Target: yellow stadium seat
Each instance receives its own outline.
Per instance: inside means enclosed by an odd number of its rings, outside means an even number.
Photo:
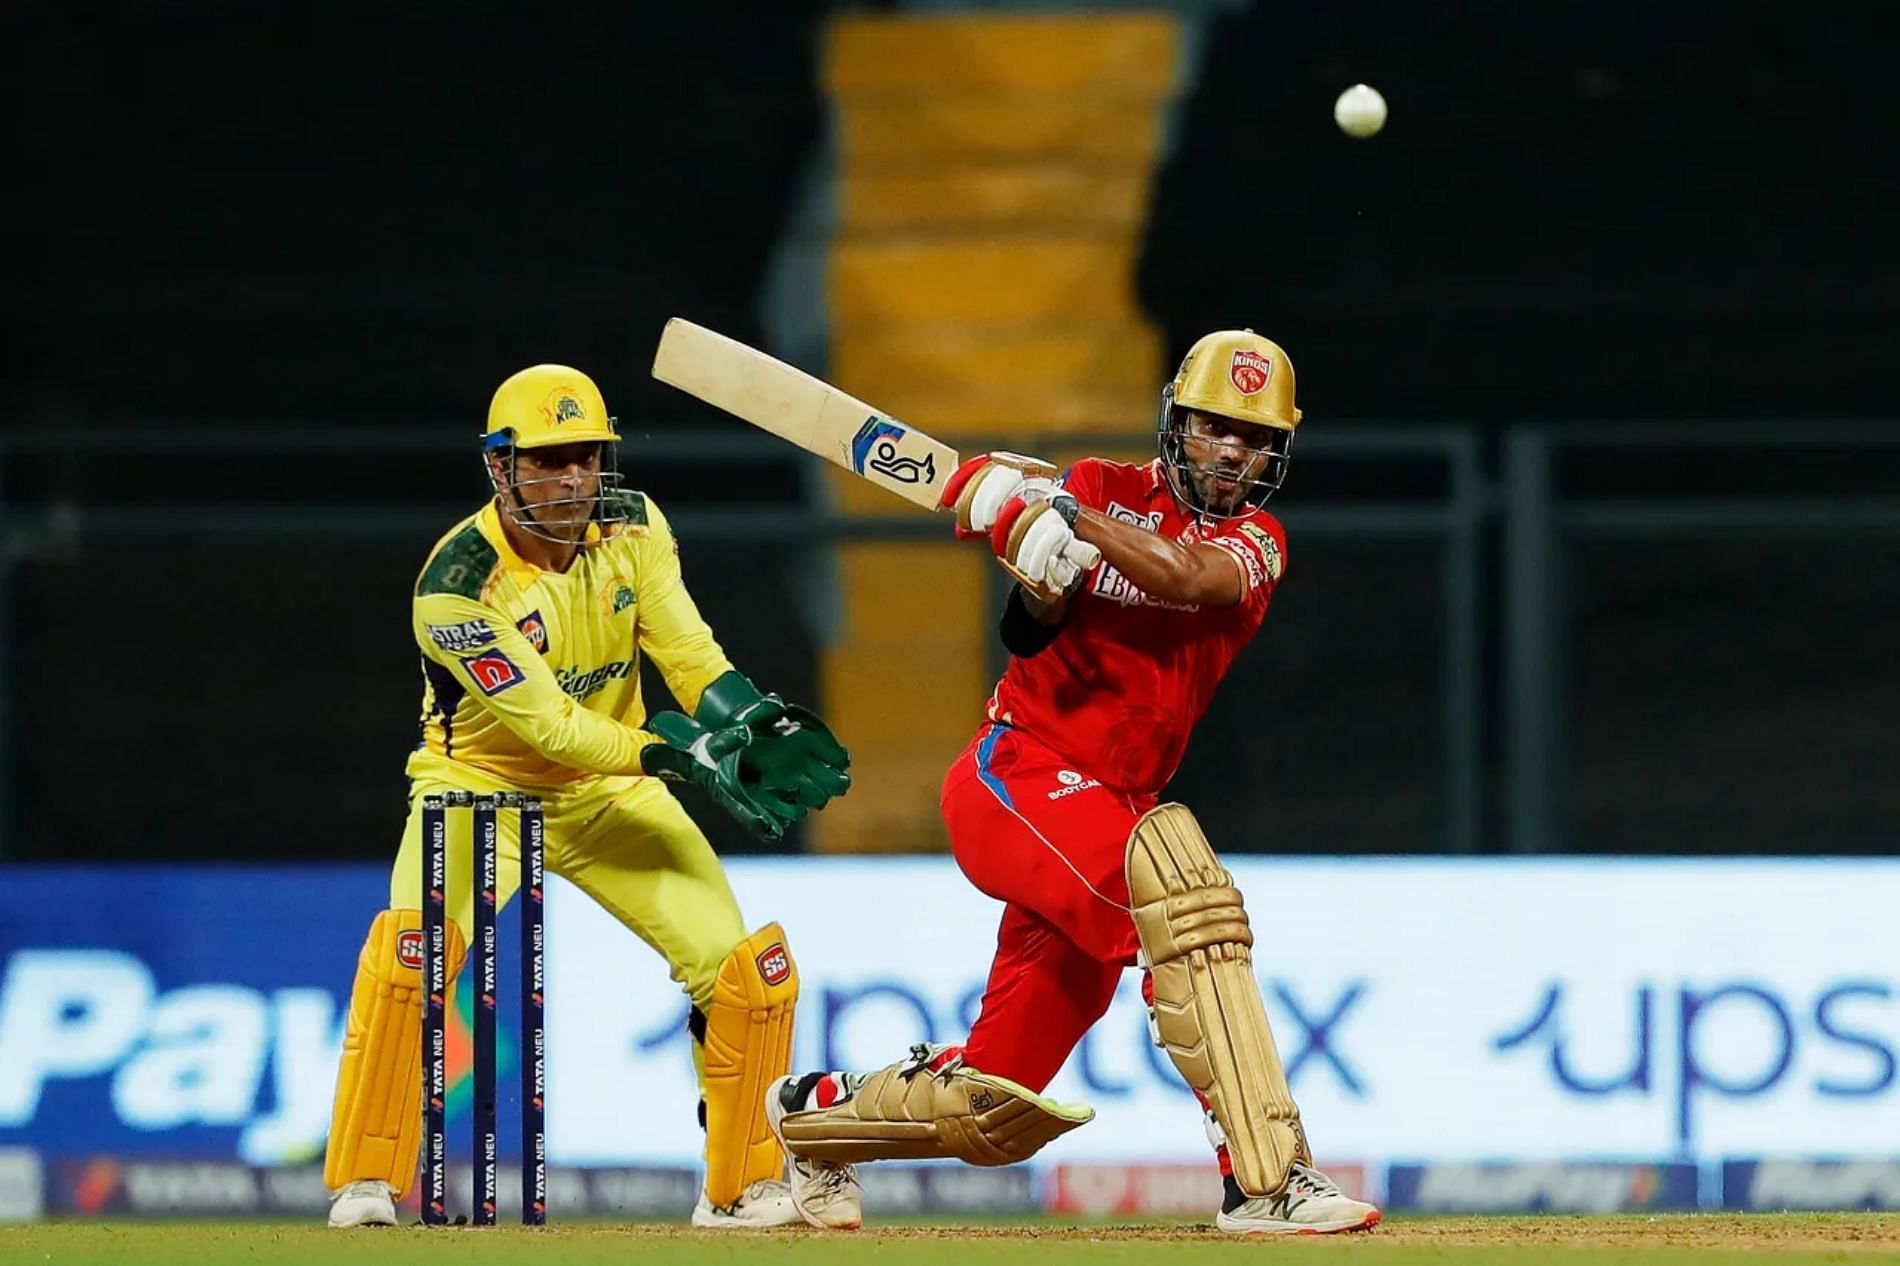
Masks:
[[[1031,238],[962,239],[940,242],[912,239],[843,241],[833,248],[829,279],[830,305],[834,329],[846,333],[856,326],[915,321],[976,323],[999,327],[1059,323],[1081,313],[1104,318],[1132,319],[1137,313],[1132,282],[1137,243],[1126,235],[1089,238]]]
[[[823,74],[826,91],[837,100],[866,96],[910,96],[925,90],[937,93],[1011,93],[1059,96],[1091,91],[1157,99],[1172,90],[1177,78],[1177,23],[1163,13],[1072,13],[1004,15],[860,16],[840,20],[830,33]]]
[[[1150,179],[1145,169],[1035,165],[1015,166],[954,167],[848,176],[839,182],[839,228],[847,233],[868,235],[905,230],[1022,231],[1065,225],[1083,233],[1134,232],[1146,217]]]
[[[840,160],[846,172],[928,169],[955,161],[1014,161],[1074,164],[1083,161],[1138,169],[1145,173],[1159,155],[1161,119],[1152,102],[1122,98],[1020,98],[925,98],[895,102],[862,102],[843,106],[836,115]]]
[[[1164,351],[1159,332],[1143,320],[1099,321],[1079,312],[1064,325],[1020,330],[962,324],[944,325],[907,324],[842,332],[832,341],[831,380],[863,399],[896,413],[898,396],[918,392],[1027,385],[1055,385],[1086,390],[1159,390],[1164,376]]]

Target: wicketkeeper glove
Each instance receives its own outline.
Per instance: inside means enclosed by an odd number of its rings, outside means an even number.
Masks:
[[[806,808],[762,787],[756,771],[748,769],[742,757],[752,743],[751,731],[743,724],[710,730],[679,712],[659,712],[648,719],[647,729],[662,740],[640,749],[642,772],[673,781],[690,781],[701,787],[725,812],[768,841],[780,840],[788,827],[803,818]]]
[[[695,713],[695,721],[712,730],[738,724],[750,731],[753,740],[741,758],[747,771],[767,791],[805,809],[820,809],[850,788],[850,755],[826,723],[812,710],[785,702],[777,693],[761,693],[749,679],[735,670],[722,675],[704,690]]]

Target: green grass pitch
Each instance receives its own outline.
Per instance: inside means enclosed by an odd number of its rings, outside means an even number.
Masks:
[[[1372,1233],[1349,1236],[1236,1240],[1203,1226],[1139,1223],[899,1226],[842,1234],[806,1232],[698,1232],[676,1225],[567,1225],[540,1229],[407,1228],[334,1232],[308,1224],[232,1223],[74,1223],[0,1227],[0,1262],[13,1266],[222,1266],[235,1263],[336,1263],[340,1266],[420,1266],[427,1263],[664,1266],[706,1263],[745,1266],[906,1266],[927,1262],[964,1266],[1214,1266],[1266,1258],[1295,1263],[1343,1262],[1361,1266],[1502,1266],[1546,1262],[1578,1266],[1779,1266],[1900,1262],[1900,1216],[1881,1214],[1765,1214],[1596,1217],[1394,1218]]]

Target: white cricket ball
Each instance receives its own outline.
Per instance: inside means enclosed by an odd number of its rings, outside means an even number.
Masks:
[[[1334,118],[1341,131],[1355,138],[1369,138],[1381,130],[1387,120],[1387,103],[1376,89],[1362,83],[1348,88],[1338,98],[1334,107]]]

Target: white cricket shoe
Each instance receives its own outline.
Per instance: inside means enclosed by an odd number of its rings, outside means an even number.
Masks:
[[[1277,1196],[1252,1198],[1230,1210],[1222,1210],[1215,1223],[1220,1231],[1238,1234],[1280,1234],[1313,1235],[1367,1230],[1378,1224],[1382,1215],[1374,1205],[1347,1197],[1333,1181],[1315,1167],[1298,1161],[1292,1164],[1285,1189]]]
[[[382,1180],[359,1180],[348,1183],[332,1194],[327,1224],[332,1228],[349,1228],[365,1226],[394,1226],[397,1221],[392,1185]]]
[[[799,1215],[810,1225],[826,1230],[857,1230],[863,1223],[861,1188],[856,1168],[848,1164],[804,1159],[796,1156],[787,1147],[785,1151],[791,1199]],[[796,1101],[801,1098],[799,1076],[784,1076],[771,1083],[766,1094],[767,1122],[783,1148],[785,1143],[781,1129],[782,1119],[791,1109],[786,1102],[787,1093]]]
[[[729,1229],[734,1228],[762,1229],[798,1224],[801,1219],[787,1184],[783,1181],[768,1179],[752,1183],[732,1205],[721,1207],[712,1205],[703,1187],[691,1216],[691,1224],[696,1227]]]

